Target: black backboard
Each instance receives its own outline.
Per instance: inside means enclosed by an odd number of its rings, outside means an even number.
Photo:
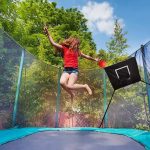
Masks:
[[[137,64],[135,57],[133,57],[127,60],[113,65],[105,68],[105,70],[114,89],[115,90],[117,90],[118,89],[134,83],[141,81],[141,80]]]

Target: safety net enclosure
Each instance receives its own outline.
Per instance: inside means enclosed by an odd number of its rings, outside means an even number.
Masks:
[[[50,147],[56,150],[59,149],[67,150],[68,148],[77,149],[96,150],[101,149],[105,150],[114,149],[118,150],[121,149],[138,149],[136,150],[150,149],[150,132],[148,132],[150,124],[149,112],[150,110],[150,89],[149,85],[144,83],[150,83],[150,43],[145,44],[131,56],[136,58],[141,79],[145,82],[139,82],[117,90],[114,96],[104,119],[103,126],[104,128],[98,128],[101,123],[109,101],[113,92],[113,88],[104,70],[99,68],[87,69],[79,69],[79,83],[85,83],[89,84],[94,94],[90,96],[84,91],[80,91],[76,92],[75,100],[72,102],[69,96],[65,91],[61,89],[59,81],[62,70],[62,67],[58,67],[47,64],[39,60],[27,51],[5,32],[0,29],[0,150],[7,150],[11,149],[18,150],[41,149],[46,150]]]
[[[140,81],[134,84],[131,84],[125,87],[119,89],[115,92],[113,100],[108,111],[108,117],[109,115],[108,124],[112,127],[121,127],[140,128],[145,128],[145,127],[149,128],[150,126],[150,75],[150,41],[143,46],[142,44],[141,48],[131,55],[129,58],[133,58],[135,57],[137,65],[138,65],[138,69],[140,76],[140,80],[138,76],[138,73],[135,73],[135,78],[138,78]],[[107,93],[108,91],[107,97],[111,97],[113,91],[111,85],[110,87],[110,82],[107,82]],[[132,62],[131,61],[131,66],[133,66]]]

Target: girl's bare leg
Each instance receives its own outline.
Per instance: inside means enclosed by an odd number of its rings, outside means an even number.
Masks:
[[[69,80],[70,75],[68,73],[64,73],[61,75],[60,82],[60,83],[63,89],[71,95],[72,98],[74,95],[72,91],[68,88],[67,89],[67,85]]]
[[[74,85],[78,78],[78,75],[74,73],[71,73],[69,77],[68,84],[67,82],[67,87],[70,86]],[[70,89],[73,95],[72,94],[71,100],[72,98],[72,104],[73,102],[73,98],[75,95],[73,91],[73,90]],[[68,89],[69,89],[69,88],[68,87]]]
[[[69,77],[69,78],[68,82],[67,87],[72,90],[85,89],[86,89],[89,94],[92,95],[92,91],[88,85],[86,84],[82,85],[84,84],[75,84],[75,83],[77,80],[77,74],[73,73],[71,73]]]

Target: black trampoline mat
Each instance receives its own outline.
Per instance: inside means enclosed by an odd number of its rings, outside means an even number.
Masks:
[[[84,131],[44,131],[46,132],[41,132],[33,134],[17,140],[9,142],[0,146],[0,150],[145,150],[144,146],[143,146],[130,138],[122,135],[113,134],[100,132]]]

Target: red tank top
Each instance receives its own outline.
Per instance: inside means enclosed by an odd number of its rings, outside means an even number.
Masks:
[[[64,67],[69,67],[78,68],[78,59],[79,53],[76,51],[71,50],[68,48],[64,46],[63,45],[63,49],[64,55],[63,57],[64,61]]]

